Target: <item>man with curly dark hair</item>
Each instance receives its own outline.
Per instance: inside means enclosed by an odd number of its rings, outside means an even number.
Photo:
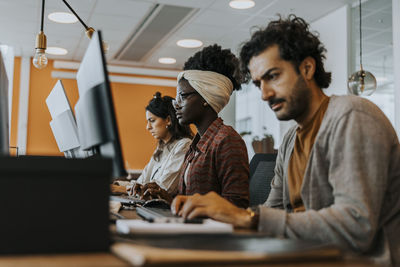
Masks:
[[[244,44],[240,54],[243,74],[260,88],[263,100],[267,102],[279,120],[295,120],[297,124],[287,132],[278,153],[271,192],[266,202],[254,211],[237,208],[215,194],[211,193],[203,196],[198,195],[188,198],[177,197],[172,204],[172,210],[185,217],[206,216],[242,227],[249,228],[253,227],[266,234],[273,236],[333,243],[345,249],[364,254],[385,265],[393,264],[397,267],[400,263],[400,234],[400,145],[392,125],[379,108],[368,100],[354,96],[326,96],[322,89],[328,87],[331,79],[330,74],[324,70],[323,62],[325,49],[316,35],[309,30],[309,25],[302,19],[292,15],[285,19],[274,20],[265,28],[254,33],[250,41]]]
[[[177,95],[174,105],[179,123],[183,125],[195,124],[197,133],[193,140],[185,159],[180,175],[179,194],[183,195],[204,194],[213,191],[231,203],[242,208],[248,207],[249,201],[249,168],[246,145],[240,135],[231,127],[224,124],[218,114],[228,102],[233,91],[241,88],[242,77],[239,70],[239,59],[228,49],[223,49],[216,44],[204,48],[188,59],[184,66],[184,71],[178,75]],[[149,189],[147,194],[158,193],[157,189]],[[163,194],[163,199],[170,200],[170,197]]]

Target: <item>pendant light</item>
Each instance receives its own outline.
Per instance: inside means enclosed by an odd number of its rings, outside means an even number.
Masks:
[[[359,18],[360,50],[360,70],[352,74],[348,80],[348,90],[349,94],[357,95],[362,96],[368,96],[375,92],[377,85],[376,79],[373,74],[363,69],[362,62],[362,21],[361,4],[361,0],[359,0]]]
[[[46,67],[48,63],[48,60],[45,52],[47,48],[47,43],[46,36],[43,30],[44,18],[45,4],[45,0],[42,0],[41,23],[40,32],[37,34],[36,39],[35,54],[32,61],[34,66],[39,69],[42,69]],[[95,31],[92,27],[88,27],[72,8],[66,1],[67,0],[62,0],[64,3],[76,17],[85,28],[86,34],[90,39]],[[107,42],[103,41],[102,45],[104,53],[107,53],[109,49]]]
[[[42,69],[46,67],[48,62],[45,52],[45,51],[47,47],[46,40],[46,36],[43,31],[44,15],[45,0],[42,0],[41,20],[41,24],[40,31],[37,35],[36,37],[35,54],[32,62],[35,67],[39,69]]]

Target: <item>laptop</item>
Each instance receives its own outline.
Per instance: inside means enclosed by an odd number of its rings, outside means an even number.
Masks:
[[[108,251],[110,243],[109,230],[109,186],[112,170],[111,159],[68,159],[61,157],[0,157],[0,209],[2,216],[0,223],[0,254],[51,253],[62,253]]]
[[[133,196],[125,195],[111,195],[110,198],[111,201],[115,201],[119,202],[123,205],[141,205],[145,203],[145,200]]]
[[[136,213],[144,219],[151,222],[160,223],[195,223],[200,224],[198,223],[203,223],[203,218],[186,219],[182,217],[172,214],[171,210],[169,208],[161,207],[147,207],[140,206],[136,207]]]

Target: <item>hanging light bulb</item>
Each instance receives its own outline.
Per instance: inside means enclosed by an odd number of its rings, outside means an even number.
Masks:
[[[36,37],[36,43],[35,54],[33,58],[33,64],[36,68],[41,69],[45,68],[47,66],[48,62],[45,52],[46,48],[46,37],[42,30],[40,31],[38,35]]]
[[[359,0],[359,16],[360,24],[359,22],[360,42],[360,70],[354,73],[349,77],[348,82],[348,92],[351,94],[361,96],[368,96],[375,92],[377,85],[376,79],[373,74],[368,71],[364,70],[362,66],[362,23],[361,4],[361,0]]]
[[[369,72],[362,69],[362,67],[361,66],[361,70],[356,72],[352,74],[348,81],[348,91],[350,94],[364,96],[368,96],[375,92],[377,86],[377,82],[376,79],[373,74]]]
[[[39,33],[37,34],[36,39],[35,54],[32,62],[35,67],[39,69],[42,69],[46,67],[48,63],[47,57],[46,56],[45,51],[47,47],[46,35],[44,34],[43,29],[44,10],[45,0],[42,0],[42,4],[41,23],[41,28]]]

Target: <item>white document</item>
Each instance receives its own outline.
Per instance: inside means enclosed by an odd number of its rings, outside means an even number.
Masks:
[[[147,221],[139,220],[117,220],[116,223],[117,232],[124,234],[132,233],[137,234],[166,234],[199,233],[233,233],[233,226],[230,224],[215,221],[211,219],[205,219],[202,224],[182,223],[152,223]]]

